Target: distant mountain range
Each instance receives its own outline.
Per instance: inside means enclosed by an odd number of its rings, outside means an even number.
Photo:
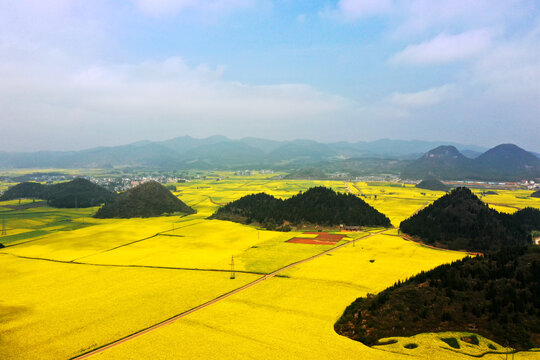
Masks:
[[[98,168],[127,167],[156,170],[183,170],[196,169],[205,170],[271,169],[292,172],[308,169],[314,169],[327,174],[347,174],[347,176],[386,175],[401,176],[408,179],[424,179],[429,176],[441,179],[515,180],[540,177],[540,158],[512,144],[501,145],[489,150],[478,146],[414,140],[395,140],[383,139],[371,142],[345,142],[325,143],[309,140],[278,141],[251,137],[235,140],[222,136],[214,136],[202,139],[184,136],[160,142],[142,141],[122,146],[102,147],[79,151],[46,151],[22,153],[0,152],[0,169],[31,168]]]
[[[412,179],[423,179],[427,177],[434,177],[449,180],[460,180],[515,181],[523,179],[531,179],[540,178],[540,159],[533,154],[513,144],[501,144],[472,159],[465,156],[454,146],[440,146],[429,151],[420,158],[406,166],[401,173],[401,178]]]
[[[101,147],[79,151],[45,151],[20,153],[0,152],[0,168],[105,168],[115,166],[136,166],[157,169],[226,169],[246,167],[255,167],[292,166],[296,164],[315,163],[323,161],[333,161],[354,158],[381,158],[403,160],[414,160],[427,151],[442,144],[441,142],[393,140],[383,139],[371,142],[348,142],[322,143],[310,140],[277,141],[257,138],[246,138],[235,140],[222,136],[216,136],[200,139],[184,136],[160,142],[143,141],[121,146]],[[452,143],[451,145],[462,151],[469,156],[476,156],[486,150],[482,147]]]

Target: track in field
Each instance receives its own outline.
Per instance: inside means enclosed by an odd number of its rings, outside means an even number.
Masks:
[[[172,323],[186,316],[227,298],[242,291],[252,287],[263,281],[270,279],[295,266],[315,259],[337,250],[361,239],[363,240],[379,234],[389,229],[383,229],[383,230],[376,232],[364,237],[347,242],[328,250],[313,256],[290,264],[273,272],[263,276],[256,280],[230,292],[222,295],[214,299],[189,310],[176,315],[163,321],[122,338],[70,359],[77,360],[85,359],[128,341]]]

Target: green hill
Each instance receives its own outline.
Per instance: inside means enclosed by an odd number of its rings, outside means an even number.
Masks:
[[[32,182],[25,182],[14,186],[7,190],[0,199],[0,201],[23,198],[27,198],[47,200],[49,206],[61,208],[83,208],[97,206],[112,199],[116,195],[102,187],[82,178],[77,178],[71,181],[49,185],[44,185]]]
[[[72,181],[50,185],[47,186],[46,191],[48,204],[51,206],[61,208],[82,208],[96,206],[113,199],[115,194],[106,189],[83,178],[77,178]]]
[[[276,228],[287,222],[294,224],[312,224],[330,226],[343,224],[347,225],[370,226],[390,226],[390,220],[383,214],[379,212],[361,199],[351,194],[338,193],[331,189],[323,187],[315,187],[286,200],[282,200],[266,194],[262,193],[245,196],[219,209],[211,218],[246,223],[255,221],[270,229]]]
[[[530,208],[521,210],[511,215],[497,212],[482,201],[467,188],[461,187],[453,190],[411,217],[403,221],[400,226],[401,231],[409,235],[419,237],[422,241],[439,246],[457,250],[482,251],[494,250],[511,246],[530,244],[531,240],[530,231],[540,229],[540,210]]]
[[[520,350],[540,347],[540,275],[540,249],[531,246],[528,250],[516,248],[485,256],[469,258],[446,265],[440,266],[428,272],[420,274],[404,282],[387,289],[376,295],[358,299],[349,306],[335,325],[335,330],[340,334],[370,345],[376,344],[379,339],[398,336],[410,336],[427,332],[458,331],[473,332],[493,340],[502,345],[508,344],[512,347]],[[449,346],[456,346],[458,342],[447,339]],[[476,342],[474,338],[468,338],[469,342]]]
[[[418,188],[429,190],[438,191],[449,191],[451,188],[440,181],[436,179],[425,179],[415,186]]]
[[[196,212],[176,197],[162,185],[154,181],[151,181],[135,187],[118,195],[114,200],[106,203],[99,209],[95,215],[96,218],[121,218],[148,217],[157,216],[179,212],[187,214],[193,214]]]

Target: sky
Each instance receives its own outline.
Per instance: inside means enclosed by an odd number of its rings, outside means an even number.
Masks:
[[[382,138],[449,141],[490,147],[502,143],[514,143],[529,150],[540,151],[540,0],[349,0],[319,1],[297,0],[0,0],[0,151],[72,150],[124,144],[142,140],[163,140],[179,136],[205,137],[220,134],[236,139],[248,136],[284,140],[301,138],[322,141],[369,141]]]

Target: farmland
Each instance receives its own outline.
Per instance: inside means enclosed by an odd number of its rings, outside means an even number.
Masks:
[[[13,203],[0,203],[1,214],[9,233],[0,240],[6,247],[0,250],[0,284],[3,290],[0,300],[0,359],[68,359],[123,338],[230,292],[276,271],[276,275],[173,322],[92,356],[97,359],[140,358],[166,359],[171,358],[228,358],[404,359],[414,355],[420,358],[465,359],[486,351],[489,340],[482,338],[478,347],[462,346],[459,351],[451,348],[439,338],[459,335],[423,334],[410,338],[397,339],[396,343],[370,348],[335,333],[332,326],[350,303],[358,297],[377,292],[420,271],[464,257],[465,253],[427,248],[399,237],[396,229],[365,229],[359,232],[343,232],[332,245],[287,242],[293,238],[318,238],[308,228],[290,232],[275,232],[226,221],[207,219],[220,205],[250,194],[264,192],[284,199],[311,187],[320,185],[355,194],[389,217],[394,226],[445,193],[388,183],[349,183],[335,181],[274,180],[264,176],[238,177],[223,173],[224,178],[177,183],[175,195],[198,212],[192,215],[134,219],[96,219],[89,217],[97,208],[63,210],[44,207],[16,210],[1,206]],[[529,198],[526,191],[498,191],[497,195],[487,195],[481,199],[502,211],[531,206],[540,208],[540,199]],[[514,357],[519,359],[537,359],[537,352],[519,352]],[[323,255],[284,270],[287,265],[327,252]],[[411,341],[419,346],[413,349],[403,348]],[[231,260],[234,264],[235,278],[231,279]],[[502,355],[485,355],[488,360]],[[339,229],[326,229],[335,234]]]

